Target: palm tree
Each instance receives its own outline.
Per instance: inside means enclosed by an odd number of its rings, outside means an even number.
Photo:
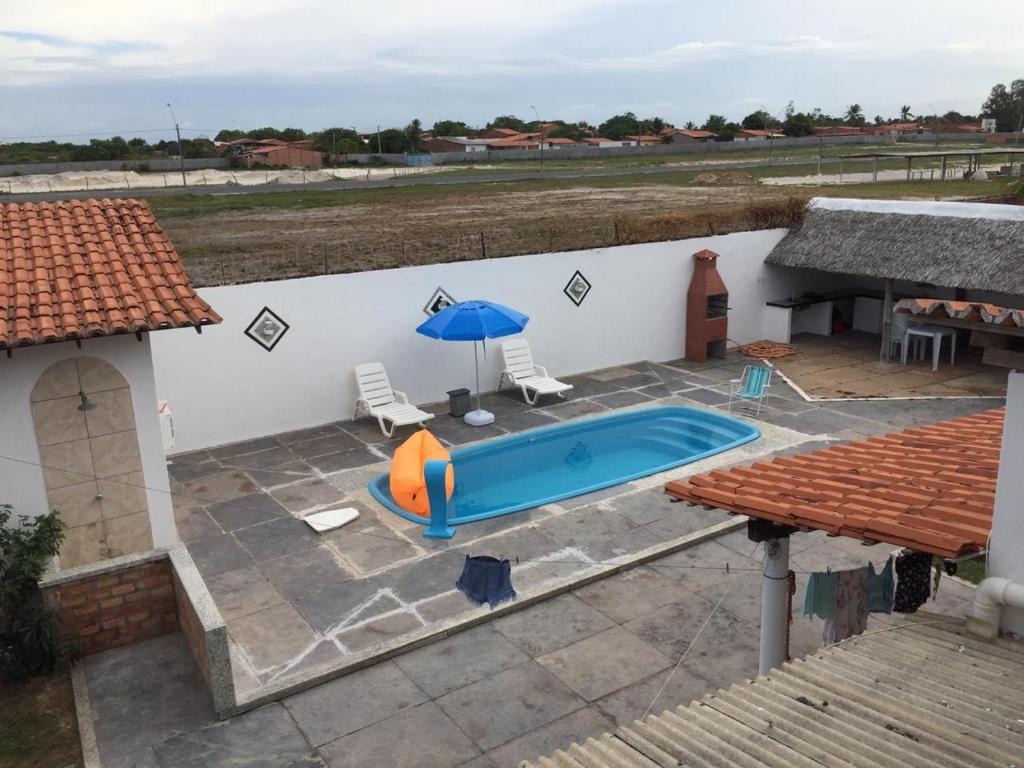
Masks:
[[[901,122],[908,122],[912,114],[910,105],[903,105],[900,109],[900,114]]]
[[[864,120],[863,111],[861,105],[854,103],[849,106],[846,111],[845,116],[846,121],[848,124],[857,125],[863,124]]]

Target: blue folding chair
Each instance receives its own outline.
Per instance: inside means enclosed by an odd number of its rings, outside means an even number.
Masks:
[[[761,366],[746,366],[741,378],[730,381],[730,396],[728,408],[731,413],[734,399],[751,403],[756,401],[757,405],[755,413],[759,414],[767,394],[767,390],[770,384],[772,369]]]

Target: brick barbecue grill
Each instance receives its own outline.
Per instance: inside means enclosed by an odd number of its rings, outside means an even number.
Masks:
[[[726,351],[728,298],[728,291],[716,267],[718,253],[705,249],[694,254],[695,265],[687,296],[685,354],[685,359],[697,362],[705,362],[708,356],[724,359]]]

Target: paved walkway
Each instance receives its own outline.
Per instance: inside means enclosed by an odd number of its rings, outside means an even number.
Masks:
[[[760,579],[758,553],[739,531],[568,593],[223,722],[216,722],[196,668],[180,636],[172,635],[86,659],[85,665],[103,766],[474,766],[508,766],[643,716],[683,653],[685,657],[653,708],[673,706],[756,672]],[[454,560],[382,514],[366,517],[389,532],[380,554],[366,547],[313,540],[292,548],[303,511],[355,498],[374,468],[338,466],[354,454],[387,455],[389,446],[363,424],[341,423],[322,428],[323,434],[280,437],[177,459],[172,466],[180,526],[228,622],[235,649],[250,661],[250,684],[259,684],[259,658],[273,671],[276,649],[295,647],[289,638],[296,625],[316,634],[316,613],[301,598],[310,584],[341,577],[350,590],[359,582],[383,578],[396,607],[361,625],[352,624],[316,647],[334,664],[336,653],[402,635],[406,615],[425,619],[421,604],[409,609],[414,589],[447,587],[452,574],[445,568],[441,580],[417,565]],[[526,516],[526,522],[488,536],[509,537],[501,551],[528,557],[526,546],[557,527],[593,560],[629,553],[632,539],[668,538],[725,518],[722,513],[668,502],[661,493],[658,486],[618,488],[616,495]],[[579,376],[574,401],[538,411],[508,405],[498,424],[534,423],[667,398],[681,398],[701,407],[724,408],[727,380],[738,376],[745,361],[734,356],[708,365],[648,364]],[[808,403],[779,386],[760,418],[766,432],[797,436],[776,452],[804,452],[819,442],[859,438],[995,406],[992,400]],[[793,567],[798,573],[798,601],[809,570],[884,562],[888,548],[802,533],[793,538]],[[819,647],[821,626],[798,618],[791,629],[794,656]],[[969,589],[946,579],[931,610],[960,611]],[[301,446],[327,437],[326,446],[362,436],[361,444],[317,455]],[[453,446],[466,439],[459,426],[439,420],[436,431]],[[461,595],[439,593],[423,600],[453,610],[466,604]],[[359,566],[378,556],[391,564],[389,577]],[[416,559],[390,558],[388,547],[422,548]],[[256,523],[245,519],[257,509],[272,511]],[[592,529],[601,531],[597,538],[575,540]],[[330,591],[324,606],[345,596]],[[751,460],[737,451],[728,461]],[[262,641],[247,640],[246,626]]]

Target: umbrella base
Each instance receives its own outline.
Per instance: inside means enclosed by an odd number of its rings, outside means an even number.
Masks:
[[[493,413],[480,409],[471,411],[464,416],[465,423],[471,426],[483,426],[493,423],[495,419]]]

